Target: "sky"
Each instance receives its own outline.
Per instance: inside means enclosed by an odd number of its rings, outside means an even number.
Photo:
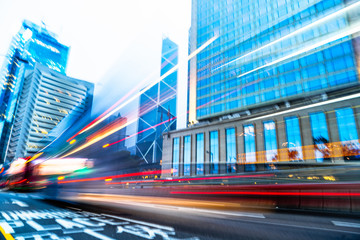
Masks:
[[[44,21],[47,29],[58,35],[58,40],[65,45],[70,46],[70,50],[66,74],[71,77],[95,83],[95,91],[92,112],[93,117],[98,116],[128,92],[136,87],[134,95],[148,84],[160,77],[162,39],[168,37],[179,45],[179,49],[187,54],[188,42],[188,35],[191,19],[191,0],[63,0],[59,1],[51,0],[0,0],[0,64],[2,64],[12,38],[19,30],[24,19],[29,20],[40,26]],[[124,116],[138,107],[138,98],[120,110],[120,114]],[[135,125],[127,128],[128,135],[137,130]],[[127,142],[127,146],[134,145],[135,137]],[[145,80],[145,84],[137,85]]]
[[[98,87],[96,91],[110,82],[117,85],[126,82],[136,83],[135,79],[123,79],[134,74],[140,79],[139,66],[143,68],[140,72],[146,75],[151,71],[160,72],[161,39],[166,36],[181,45],[185,35],[187,36],[190,25],[190,0],[75,0],[64,0],[60,1],[50,0],[0,0],[0,55],[6,54],[12,38],[20,28],[23,19],[27,19],[39,25],[44,22],[47,28],[58,35],[60,42],[71,47],[68,61],[67,74],[72,77],[96,83]],[[0,57],[1,65],[4,58]],[[157,65],[153,64],[154,60]]]

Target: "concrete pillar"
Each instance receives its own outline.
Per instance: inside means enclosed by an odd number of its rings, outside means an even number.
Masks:
[[[329,141],[331,144],[332,154],[332,158],[331,158],[334,163],[344,163],[341,146],[340,139],[335,111],[327,111],[326,113],[326,117],[328,125],[329,133]]]
[[[237,132],[236,133],[237,151],[237,172],[241,173],[244,172],[245,156],[244,144],[244,140],[243,125],[239,123],[236,127]]]
[[[189,175],[194,176],[196,175],[196,134],[191,134],[191,171],[190,169],[191,174]]]
[[[226,137],[225,128],[221,128],[219,131],[219,159],[219,173],[221,174],[225,174],[226,172]]]
[[[179,176],[183,176],[184,174],[184,140],[183,136],[180,136],[179,139]]]
[[[287,139],[286,134],[286,128],[284,119],[281,115],[280,117],[276,117],[274,120],[276,125],[276,130],[278,145],[278,161],[288,161]]]
[[[172,147],[173,138],[168,138],[167,135],[163,135],[163,145],[162,164],[162,171],[161,178],[166,178],[171,177],[171,173],[170,171],[172,167],[172,157],[173,145]]]
[[[312,134],[311,130],[310,119],[308,115],[304,116],[301,116],[299,119],[300,123],[300,127],[302,144],[303,159],[307,162],[316,162],[315,157],[315,149],[313,143]]]

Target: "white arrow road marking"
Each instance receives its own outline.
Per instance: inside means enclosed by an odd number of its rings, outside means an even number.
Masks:
[[[12,204],[16,204],[21,207],[29,207],[29,205],[24,202],[20,201],[16,199],[11,199],[12,203]]]

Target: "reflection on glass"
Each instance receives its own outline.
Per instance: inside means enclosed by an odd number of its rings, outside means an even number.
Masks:
[[[293,116],[285,118],[286,129],[287,139],[288,152],[289,160],[301,160],[302,158],[301,138],[299,122],[297,117]]]
[[[236,141],[235,128],[228,128],[230,129],[226,129],[226,158],[227,172],[229,173],[236,172]]]
[[[204,134],[202,133],[198,133],[200,134],[196,134],[196,173],[197,175],[204,174]]]
[[[190,175],[190,171],[191,155],[191,136],[189,135],[184,137],[184,176]]]
[[[255,137],[254,126],[252,125],[245,125],[244,128],[244,136],[245,152],[246,163],[252,162],[256,162],[256,154]],[[246,164],[245,167],[245,171],[255,171],[256,166],[253,164]]]
[[[215,174],[219,173],[219,165],[218,167],[219,161],[219,156],[218,135],[218,131],[213,131],[211,132],[210,133],[210,174]]]
[[[343,109],[339,109],[335,110],[336,114],[337,121],[340,139],[342,143],[342,149],[345,160],[359,160],[360,158],[360,147],[358,137],[355,120],[353,112],[354,111],[350,108],[341,108]]]
[[[173,176],[179,176],[179,138],[174,138],[173,141],[173,167],[172,165],[173,171]]]
[[[310,118],[311,128],[314,146],[315,148],[315,157],[317,162],[323,162],[324,159],[329,158],[330,151],[329,150],[328,145],[329,141],[327,125],[325,114],[322,112],[317,112],[319,113],[314,113],[310,114]]]
[[[276,130],[275,122],[273,121],[266,121],[268,122],[264,122],[264,134],[265,146],[266,156],[266,160],[270,162],[278,159],[277,143]]]

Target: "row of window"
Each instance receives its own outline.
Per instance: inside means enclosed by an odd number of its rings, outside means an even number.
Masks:
[[[256,141],[256,138],[261,138],[264,143],[264,153],[262,157],[264,162],[270,162],[279,161],[279,149],[284,148],[288,149],[288,154],[287,159],[291,161],[296,160],[304,160],[303,146],[303,142],[299,118],[295,116],[284,117],[286,142],[280,143],[277,136],[277,124],[274,120],[263,121],[263,133],[256,133],[254,124],[243,125],[243,132],[237,134],[235,128],[229,128],[225,129],[225,142],[226,160],[220,160],[220,155],[219,140],[224,141],[219,138],[219,131],[213,131],[209,132],[209,138],[207,142],[209,145],[209,151],[205,151],[204,133],[199,133],[195,135],[195,150],[196,152],[194,161],[191,160],[191,135],[183,136],[183,156],[182,163],[184,167],[181,173],[179,172],[180,168],[180,137],[173,138],[173,153],[172,164],[174,176],[188,176],[192,174],[201,175],[205,174],[205,157],[207,157],[209,164],[209,170],[210,174],[215,174],[219,173],[219,162],[226,163],[226,169],[227,173],[232,173],[236,172],[236,163],[243,161],[248,171],[255,167],[250,163],[260,162]],[[335,109],[337,125],[340,141],[343,146],[343,157],[349,160],[360,160],[360,147],[357,130],[355,116],[352,108]],[[310,125],[311,129],[314,155],[313,156],[316,161],[321,162],[330,158],[329,149],[330,138],[328,125],[325,112],[316,112],[309,114]],[[237,153],[237,136],[243,137],[244,143],[244,153]],[[244,156],[239,158],[241,154]],[[197,169],[190,169],[193,167]]]

